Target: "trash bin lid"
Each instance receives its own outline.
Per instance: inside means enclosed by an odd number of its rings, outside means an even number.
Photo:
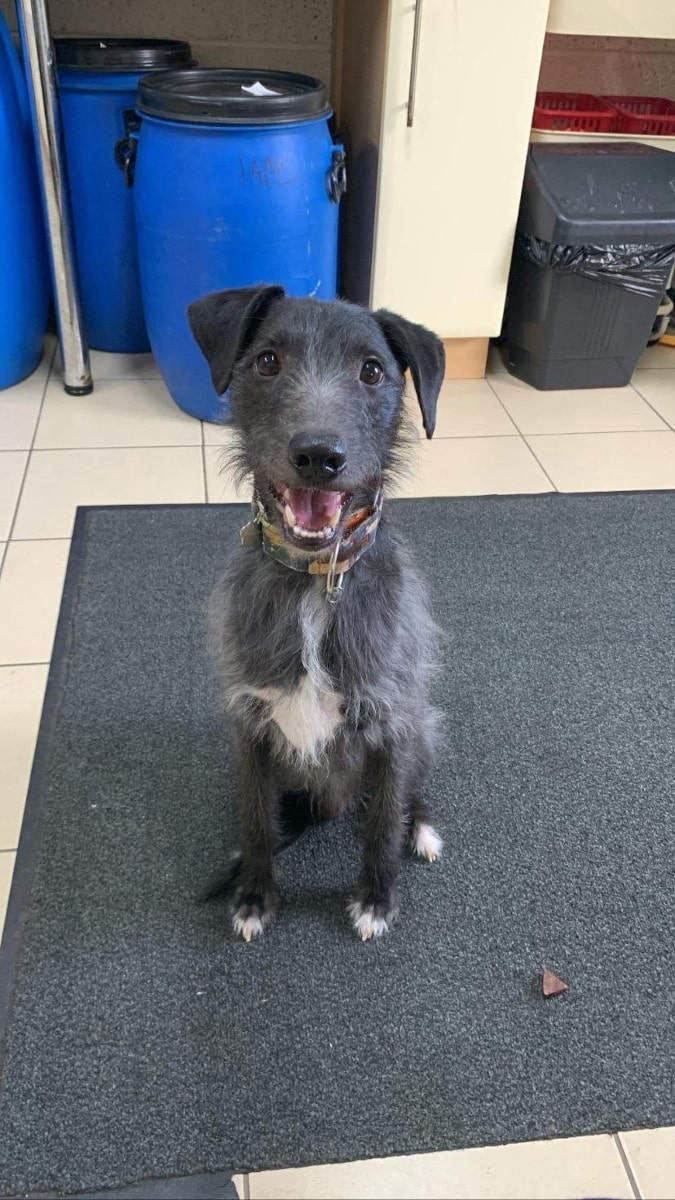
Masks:
[[[605,245],[635,242],[656,244],[675,243],[675,154],[637,143],[604,143],[582,145],[537,143],[531,145],[528,153],[517,231],[555,244],[574,245],[592,244]]]
[[[138,92],[138,107],[140,112],[167,120],[219,125],[272,125],[319,119],[332,113],[325,84],[310,76],[281,71],[206,68],[202,69],[160,72],[141,79]]]
[[[194,60],[189,42],[175,40],[150,38],[90,37],[56,37],[55,42],[55,52],[57,66],[61,67],[100,71],[141,72],[192,66]]]

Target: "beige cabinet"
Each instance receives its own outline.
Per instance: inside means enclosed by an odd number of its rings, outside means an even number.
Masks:
[[[500,331],[512,244],[548,11],[547,0],[423,0],[419,21],[417,67],[413,72],[414,115],[410,126],[408,112],[416,8],[412,0],[339,0],[335,23],[335,88],[339,118],[349,150],[350,187],[345,214],[343,249],[345,290],[356,300],[401,311],[433,328],[446,339],[485,338]]]

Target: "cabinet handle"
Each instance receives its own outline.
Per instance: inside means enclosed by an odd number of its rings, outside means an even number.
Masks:
[[[416,85],[420,38],[421,34],[422,0],[416,0],[415,8],[413,37],[407,110],[407,128],[413,127]]]

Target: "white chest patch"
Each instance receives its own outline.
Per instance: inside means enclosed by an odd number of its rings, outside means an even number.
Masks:
[[[322,581],[320,588],[310,588],[301,602],[300,617],[302,640],[302,661],[305,671],[294,688],[288,692],[277,687],[251,688],[249,692],[269,703],[271,720],[275,722],[290,747],[305,759],[317,759],[342,722],[342,697],[335,692],[321,661],[320,648],[328,619],[327,605]]]

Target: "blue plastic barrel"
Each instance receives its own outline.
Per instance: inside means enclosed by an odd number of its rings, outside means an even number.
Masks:
[[[339,199],[344,189],[344,151],[333,143],[329,127],[330,112],[325,85],[309,77],[285,73],[223,70],[161,72],[140,81],[138,110],[141,116],[134,184],[136,222],[144,305],[151,346],[170,393],[182,409],[205,420],[219,420],[225,407],[212,386],[208,368],[191,334],[185,314],[189,304],[209,292],[261,283],[281,284],[290,295],[334,299],[336,288]]]
[[[44,224],[39,188],[27,90],[21,67],[4,18],[0,11],[0,389],[12,386],[30,374],[40,362],[48,317],[51,292]]]
[[[139,78],[149,71],[187,65],[193,61],[188,43],[157,39],[87,38],[58,38],[55,42],[67,168],[72,206],[75,247],[80,282],[83,317],[90,346],[113,352],[140,352],[150,350],[143,312],[131,190],[114,157],[117,143],[126,136],[125,113],[133,114]]]

